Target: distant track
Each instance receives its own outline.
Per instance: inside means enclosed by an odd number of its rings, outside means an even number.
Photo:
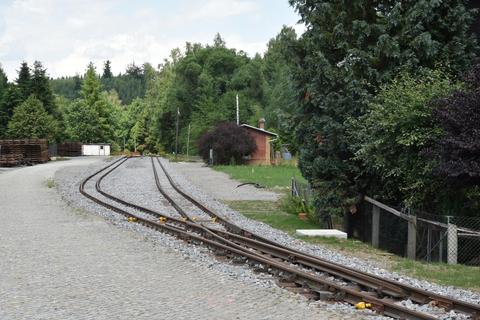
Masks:
[[[323,292],[335,292],[335,298],[353,304],[364,301],[372,304],[372,308],[378,312],[395,318],[416,319],[436,319],[433,316],[406,308],[395,302],[408,298],[419,304],[432,303],[445,308],[469,314],[472,319],[480,319],[480,306],[434,294],[400,283],[373,275],[360,272],[278,244],[272,241],[243,229],[219,216],[179,188],[157,157],[157,162],[174,190],[209,216],[219,222],[227,231],[219,230],[204,225],[200,222],[195,222],[170,194],[166,192],[161,184],[153,158],[151,162],[157,188],[162,195],[183,218],[178,219],[121,199],[101,190],[102,180],[129,159],[121,158],[86,178],[80,185],[80,193],[99,204],[148,227],[174,235],[187,241],[205,245],[213,249],[217,255],[226,255],[238,262],[248,263],[259,270],[277,275],[280,285],[314,298],[319,298]],[[96,182],[95,188],[98,193],[111,200],[134,209],[156,219],[152,220],[127,211],[102,200],[98,197],[86,192],[85,185],[94,177],[103,172]],[[329,276],[348,282],[346,286],[328,279]],[[314,273],[318,271],[329,275],[321,277]]]

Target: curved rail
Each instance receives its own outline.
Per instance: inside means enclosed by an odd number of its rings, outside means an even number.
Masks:
[[[267,253],[288,261],[292,260],[290,256],[285,257],[290,251],[283,251],[283,257],[279,253],[282,249],[260,241],[232,233],[216,230],[211,230],[197,223],[183,219],[177,219],[163,215],[150,209],[144,208],[110,195],[101,190],[101,181],[114,170],[124,163],[128,159],[120,159],[89,176],[81,184],[79,189],[82,194],[99,204],[127,217],[133,218],[138,222],[149,227],[175,235],[185,240],[201,242],[217,250],[226,251],[233,255],[244,258],[293,276],[295,280],[314,291],[324,290],[330,288],[340,292],[344,301],[355,303],[360,300],[372,303],[374,309],[387,315],[412,319],[435,319],[432,316],[402,307],[390,300],[372,297],[370,293],[359,291],[294,268],[283,262],[279,262],[260,253]],[[105,173],[97,180],[96,187],[99,193],[124,205],[131,207],[159,218],[164,218],[163,222],[157,222],[149,220],[112,205],[86,192],[85,187],[86,183],[98,174],[115,165],[117,165]],[[193,229],[201,234],[192,233]],[[302,259],[309,258],[298,255]],[[330,274],[336,270],[330,270]],[[166,219],[170,223],[165,223]],[[255,251],[251,252],[253,247]]]
[[[348,274],[354,274],[364,281],[370,281],[375,284],[374,278],[377,281],[381,281],[384,285],[382,289],[391,289],[399,295],[408,296],[412,301],[423,304],[435,302],[435,304],[448,310],[454,310],[471,315],[475,319],[480,319],[480,306],[460,300],[447,297],[405,284],[371,274],[361,273],[351,268],[343,266],[297,250],[278,244],[259,235],[250,232],[235,225],[235,228],[231,228],[232,224],[216,214],[205,206],[179,188],[173,180],[157,156],[157,161],[162,169],[172,187],[180,194],[200,209],[210,216],[217,219],[222,222],[228,230],[237,229],[237,232],[248,236],[236,239],[246,242],[251,243],[263,242],[275,246],[265,246],[290,257],[292,262],[298,262],[303,265],[322,271],[329,272],[322,268],[328,268],[335,271]],[[391,296],[395,296],[392,291],[387,292],[383,292]],[[358,284],[363,284],[359,281]],[[330,274],[335,275],[335,273]]]

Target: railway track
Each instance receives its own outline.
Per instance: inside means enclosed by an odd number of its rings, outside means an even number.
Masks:
[[[173,189],[215,221],[222,225],[220,229],[209,226],[206,221],[195,221],[161,185],[158,172],[153,157],[151,162],[157,188],[162,195],[175,209],[182,218],[175,218],[124,200],[103,191],[101,187],[102,180],[129,159],[122,158],[87,177],[80,185],[80,192],[93,201],[145,226],[177,236],[181,239],[210,247],[216,255],[228,256],[237,262],[248,263],[259,271],[273,273],[278,277],[280,285],[294,291],[302,293],[312,298],[317,299],[326,294],[340,300],[353,304],[363,301],[371,304],[373,310],[394,318],[417,319],[436,319],[431,315],[406,308],[396,302],[407,299],[423,305],[429,303],[445,309],[468,314],[473,319],[480,319],[480,306],[430,293],[398,282],[363,273],[275,243],[265,238],[247,231],[231,223],[226,219],[218,215],[181,190],[158,158],[156,160]],[[107,198],[142,213],[139,215],[113,205],[85,191],[85,186],[92,178],[104,172],[96,181],[95,188],[98,193]]]

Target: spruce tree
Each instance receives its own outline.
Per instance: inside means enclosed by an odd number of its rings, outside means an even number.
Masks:
[[[31,93],[35,95],[37,99],[38,99],[42,102],[43,106],[48,113],[57,117],[58,113],[56,109],[54,96],[50,86],[49,80],[46,74],[46,70],[39,61],[35,61],[34,66],[33,73],[31,79]]]
[[[7,130],[7,126],[9,122],[13,115],[13,111],[15,107],[19,105],[22,101],[19,92],[18,88],[12,84],[8,84],[7,89],[4,94],[2,103],[0,105],[0,137],[6,137]]]
[[[368,191],[369,179],[360,175],[360,164],[353,160],[350,140],[346,132],[349,119],[356,118],[364,113],[380,85],[389,81],[403,68],[413,72],[422,66],[432,68],[441,63],[454,74],[466,68],[475,53],[476,43],[469,30],[474,15],[464,7],[464,0],[440,1],[378,1],[364,0],[342,1],[337,0],[319,1],[289,0],[296,9],[307,28],[301,39],[301,49],[298,54],[301,61],[296,73],[302,110],[297,135],[301,155],[299,164],[302,171],[316,189],[318,195],[317,206],[325,213],[341,214],[360,200],[359,194]]]
[[[105,61],[104,66],[102,77],[104,79],[109,79],[113,77],[113,75],[111,71],[111,64],[110,60],[106,60],[108,61]]]
[[[53,117],[46,112],[40,100],[39,100],[32,95],[25,101],[14,109],[13,115],[11,120],[8,124],[8,137],[15,138],[43,138],[53,140],[56,133],[57,124]]]
[[[31,76],[30,69],[27,63],[22,61],[20,70],[18,72],[18,78],[16,81],[22,101],[26,100],[30,95],[31,93]]]
[[[88,105],[93,106],[100,98],[101,84],[96,73],[95,68],[92,62],[90,62],[87,69],[82,85],[81,90],[82,97]]]

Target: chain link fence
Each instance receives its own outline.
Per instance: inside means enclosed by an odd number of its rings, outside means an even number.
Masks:
[[[388,206],[366,196],[360,211],[353,217],[354,229],[351,235],[365,242],[369,242],[374,246],[397,255],[427,262],[441,262],[453,264],[459,263],[467,265],[480,266],[480,217],[452,216],[434,215],[424,212],[397,207]],[[298,197],[307,203],[314,203],[314,193],[309,184],[299,182],[292,177],[291,195]],[[323,217],[317,212],[317,218],[324,228],[332,228],[332,220],[330,216]],[[335,227],[345,229],[345,227],[335,223]]]
[[[360,237],[363,241],[370,242],[374,246],[398,255],[414,259],[430,262],[442,262],[452,264],[458,263],[468,265],[480,266],[480,217],[450,216],[433,215],[423,212],[407,212],[400,208],[390,207],[366,197],[363,212],[362,222],[358,229],[361,230]]]

